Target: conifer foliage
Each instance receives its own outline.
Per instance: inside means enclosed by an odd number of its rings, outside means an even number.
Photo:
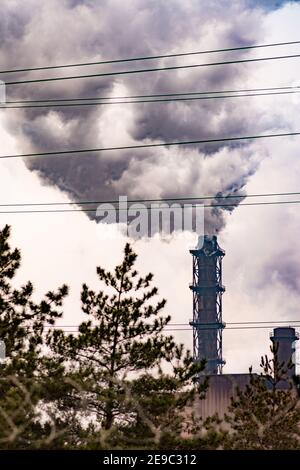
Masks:
[[[112,271],[97,267],[99,289],[95,290],[83,283],[81,294],[82,320],[76,333],[70,334],[56,327],[56,322],[63,314],[62,307],[69,290],[65,284],[55,292],[49,291],[40,302],[35,302],[33,284],[29,282],[19,288],[15,287],[15,275],[20,267],[21,255],[19,249],[12,249],[9,242],[10,229],[7,225],[0,233],[0,340],[5,344],[6,358],[0,358],[0,449],[196,449],[300,449],[300,409],[297,388],[289,376],[289,364],[279,364],[276,346],[271,347],[272,359],[263,356],[261,363],[262,371],[260,375],[250,373],[247,388],[237,391],[225,416],[226,426],[218,416],[212,416],[204,422],[196,411],[197,401],[205,396],[208,381],[198,378],[206,362],[196,363],[186,349],[165,331],[172,317],[163,314],[166,302],[158,297],[158,289],[152,285],[153,275],[140,276],[135,268],[137,256],[129,244],[125,245],[123,261]]]
[[[266,356],[261,358],[261,375],[253,374],[250,367],[250,381],[245,390],[238,390],[237,395],[232,401],[226,419],[232,429],[225,447],[236,449],[266,450],[287,449],[300,449],[300,402],[294,382],[294,378],[290,378],[288,372],[292,364],[281,363],[278,359],[278,344],[271,346],[271,359]]]
[[[198,371],[202,369],[204,364],[198,365],[194,363],[189,353],[185,352],[182,345],[176,345],[173,337],[165,334],[164,329],[170,321],[170,316],[161,315],[166,300],[153,301],[158,294],[157,288],[151,286],[153,277],[151,273],[141,278],[135,268],[136,256],[129,244],[125,245],[123,262],[111,272],[106,271],[100,267],[96,268],[98,277],[105,290],[94,291],[84,284],[81,292],[82,310],[88,319],[79,326],[79,335],[66,335],[61,331],[54,331],[48,341],[58,356],[69,358],[69,369],[72,373],[72,379],[81,388],[75,388],[62,400],[61,405],[64,410],[82,403],[94,417],[99,427],[107,431],[114,431],[113,426],[117,421],[120,425],[118,439],[126,434],[137,436],[138,432],[154,437],[157,433],[161,436],[163,432],[174,421],[174,408],[181,409],[190,397],[191,392],[181,393],[179,399],[174,395],[189,384]],[[170,373],[162,373],[163,362]],[[95,434],[98,426],[94,427]]]
[[[0,448],[21,447],[39,447],[44,436],[42,428],[39,424],[40,413],[37,406],[41,399],[44,381],[49,377],[48,369],[51,361],[44,358],[42,352],[45,326],[54,324],[57,318],[62,316],[60,309],[64,298],[67,294],[68,288],[64,285],[56,292],[48,292],[43,300],[39,303],[32,301],[33,285],[29,282],[17,289],[13,287],[12,282],[20,266],[21,256],[19,249],[12,249],[9,244],[10,230],[8,225],[0,232],[0,339],[5,345],[6,357],[0,361]]]

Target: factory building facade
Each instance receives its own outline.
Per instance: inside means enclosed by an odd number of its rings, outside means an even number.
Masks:
[[[206,367],[199,377],[200,381],[207,377],[209,385],[205,398],[198,401],[197,408],[197,413],[204,419],[217,413],[221,419],[231,403],[231,398],[236,396],[237,389],[244,389],[250,381],[250,374],[223,374],[223,367],[225,361],[222,355],[222,332],[226,325],[222,319],[222,295],[225,291],[222,281],[222,260],[225,254],[218,244],[216,236],[204,236],[204,238],[199,237],[198,245],[190,252],[193,257],[193,282],[190,286],[193,296],[193,318],[190,324],[193,328],[193,349],[195,361],[206,360]],[[271,336],[271,340],[277,351],[277,356],[280,363],[290,364],[287,374],[290,379],[296,376],[295,345],[299,337],[294,328],[288,327],[276,327]],[[282,389],[289,387],[287,382],[283,382],[277,386]]]

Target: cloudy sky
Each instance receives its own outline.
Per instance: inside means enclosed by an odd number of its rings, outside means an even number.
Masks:
[[[2,0],[0,23],[0,70],[214,49],[299,40],[300,2],[269,1],[135,0],[55,0],[39,1]],[[187,197],[191,196],[275,193],[300,191],[299,137],[251,141],[245,144],[188,146],[88,154],[77,156],[1,160],[0,187],[1,204],[113,199],[121,195],[138,198]],[[174,141],[300,131],[299,94],[219,100],[59,109],[4,110],[0,112],[1,155],[84,148],[91,148]],[[218,234],[220,244],[226,251],[223,266],[225,290],[223,315],[225,322],[299,319],[300,290],[299,217],[297,204],[269,206],[238,206],[232,211],[205,211],[206,232]],[[0,214],[0,225],[11,224],[13,229],[13,243],[23,250],[23,266],[15,282],[20,283],[29,278],[35,283],[37,297],[65,282],[72,288],[61,324],[74,325],[81,320],[79,296],[82,281],[97,287],[95,272],[97,264],[111,269],[120,259],[126,238],[122,237],[103,238],[103,227],[83,213],[38,213],[34,214]],[[153,73],[7,86],[7,100],[40,99],[188,92],[299,85],[300,60],[295,59],[177,70]],[[168,300],[166,312],[172,314],[172,322],[186,323],[192,318],[192,299],[188,286],[191,281],[191,256],[187,250],[195,244],[195,234],[165,242],[157,238],[132,242],[139,255],[138,265],[141,272],[152,271],[161,294]],[[268,351],[270,334],[268,329],[228,330],[224,334],[225,372],[246,372],[250,364],[257,366],[260,355]],[[300,44],[294,46],[150,61],[147,66],[170,66],[228,60],[300,53]],[[106,66],[17,74],[18,79],[105,72],[135,68],[137,64]],[[190,332],[176,332],[176,338],[192,348],[192,336]],[[17,76],[5,74],[0,79],[12,82]]]

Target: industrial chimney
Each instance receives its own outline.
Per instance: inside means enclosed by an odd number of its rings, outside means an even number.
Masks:
[[[295,341],[299,339],[299,337],[294,328],[288,327],[278,327],[275,328],[271,337],[271,341],[278,347],[277,355],[278,357],[279,363],[283,363],[287,366],[292,361],[292,366],[287,373],[288,377],[292,378],[296,374],[295,365]]]
[[[196,248],[189,251],[193,256],[193,283],[189,286],[193,293],[193,320],[189,323],[193,328],[193,344],[194,360],[199,361],[206,358],[206,367],[202,374],[208,375],[222,373],[222,368],[225,362],[222,357],[222,331],[225,325],[222,321],[222,295],[225,289],[222,283],[222,259],[225,253],[218,245],[216,236],[204,236],[204,238],[200,237]]]

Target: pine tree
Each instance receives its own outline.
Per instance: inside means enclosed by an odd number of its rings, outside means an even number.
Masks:
[[[10,226],[5,226],[0,233],[0,339],[5,344],[6,358],[0,361],[0,448],[30,447],[39,446],[43,433],[43,427],[39,423],[39,412],[37,406],[43,398],[44,383],[49,377],[48,370],[52,361],[43,356],[44,328],[46,324],[53,325],[57,318],[61,317],[62,313],[59,309],[68,290],[65,285],[60,288],[57,293],[48,292],[43,300],[39,303],[32,301],[33,285],[29,282],[17,290],[12,284],[13,279],[20,266],[21,254],[18,249],[11,249],[9,244]]]
[[[225,441],[224,448],[239,449],[276,450],[285,449],[300,449],[300,402],[296,387],[292,380],[288,376],[288,370],[292,364],[279,363],[277,352],[277,346],[271,346],[272,360],[266,356],[261,358],[261,365],[262,371],[260,375],[253,374],[250,367],[250,381],[245,390],[237,390],[237,396],[232,400],[226,420],[231,427],[231,431]]]
[[[153,438],[153,428],[158,428],[161,437],[169,426],[174,428],[178,425],[175,409],[180,412],[192,392],[183,393],[184,387],[188,385],[197,372],[203,368],[204,364],[195,364],[189,353],[185,353],[182,346],[176,344],[172,336],[163,333],[170,320],[170,316],[162,316],[161,312],[165,305],[165,300],[160,300],[154,305],[150,302],[158,293],[157,287],[150,287],[154,275],[150,274],[140,278],[134,267],[137,256],[130,246],[126,243],[123,262],[115,268],[114,272],[108,272],[98,266],[97,271],[99,280],[105,284],[107,293],[101,290],[97,293],[84,284],[81,296],[83,312],[88,316],[88,320],[80,324],[78,336],[66,335],[61,331],[53,331],[49,337],[49,344],[60,357],[69,358],[68,371],[68,378],[77,384],[72,390],[68,389],[57,405],[60,410],[82,409],[87,411],[86,416],[94,416],[97,424],[93,430],[96,437],[99,426],[113,438],[113,433],[120,446],[120,437],[131,434],[133,441],[142,430],[144,437]],[[170,368],[168,373],[162,371],[163,362]]]

